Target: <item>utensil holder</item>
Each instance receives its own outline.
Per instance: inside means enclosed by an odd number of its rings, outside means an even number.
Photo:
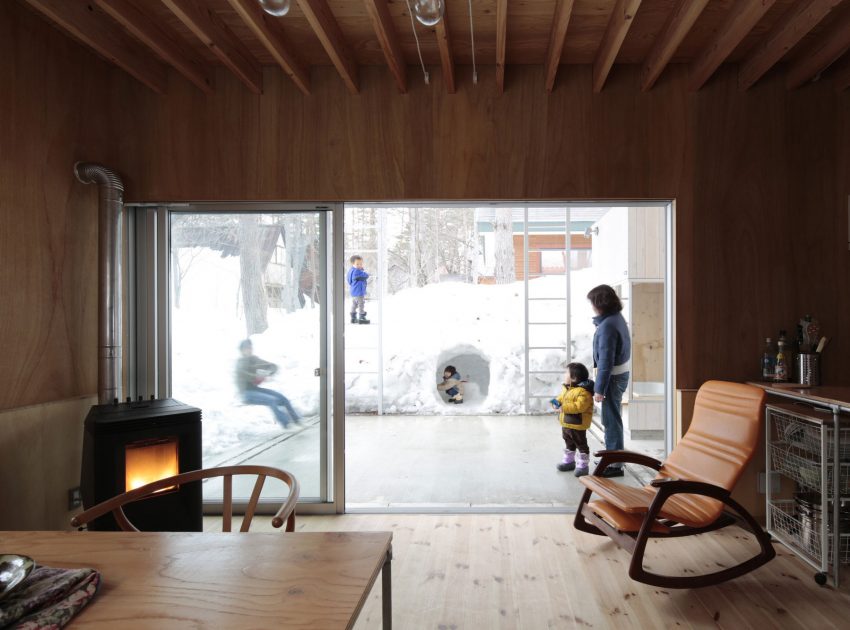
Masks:
[[[796,357],[796,369],[797,383],[804,385],[815,386],[820,385],[820,354],[816,353],[799,353]]]

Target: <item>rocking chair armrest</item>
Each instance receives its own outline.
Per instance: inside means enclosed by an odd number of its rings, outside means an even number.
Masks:
[[[650,482],[651,486],[659,489],[659,494],[663,493],[667,497],[672,495],[681,493],[702,495],[725,502],[730,495],[730,491],[720,486],[705,482],[686,480],[671,478],[664,478],[660,479],[655,479]]]
[[[594,453],[595,456],[600,457],[600,461],[594,473],[597,474],[604,470],[608,464],[615,463],[632,463],[642,465],[653,469],[657,471],[663,466],[662,462],[654,458],[644,454],[626,450],[602,450]]]

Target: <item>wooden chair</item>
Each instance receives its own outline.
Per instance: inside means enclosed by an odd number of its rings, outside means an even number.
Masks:
[[[580,479],[586,488],[575,517],[575,527],[584,532],[608,536],[621,547],[633,554],[628,575],[636,581],[667,588],[688,588],[712,585],[740,576],[765,564],[776,555],[769,536],[743,507],[731,498],[731,492],[757,447],[761,430],[765,392],[761,389],[743,384],[708,381],[698,391],[692,421],[688,431],[663,464],[652,457],[627,451],[602,451],[597,454],[601,459],[593,474]],[[719,529],[743,519],[761,547],[759,554],[737,565],[712,573],[693,576],[669,576],[649,572],[642,566],[648,538],[669,538],[695,535]],[[659,473],[650,484],[641,488],[630,487],[599,475],[614,462],[636,463],[655,469]],[[727,506],[737,513],[738,518],[726,510]],[[601,498],[590,502],[593,492]]]
[[[237,475],[258,475],[241,524],[240,532],[248,532],[266,477],[278,478],[289,486],[289,495],[284,503],[271,520],[273,527],[279,528],[286,522],[286,532],[293,532],[295,525],[295,509],[300,493],[300,485],[296,478],[288,472],[273,467],[254,465],[237,465],[191,471],[155,481],[102,502],[75,516],[71,521],[72,526],[80,527],[99,517],[111,512],[122,531],[139,531],[128,519],[123,509],[124,505],[147,498],[156,492],[175,485],[196,482],[215,477],[223,477],[223,517],[222,530],[230,533],[233,510],[232,497],[232,476]]]

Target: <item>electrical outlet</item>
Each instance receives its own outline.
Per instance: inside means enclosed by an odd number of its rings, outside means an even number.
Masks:
[[[68,490],[68,511],[73,510],[78,508],[82,506],[81,490],[79,486],[77,486]]]

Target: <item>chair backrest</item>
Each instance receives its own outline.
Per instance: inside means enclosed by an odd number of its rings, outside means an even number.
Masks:
[[[71,521],[72,527],[79,527],[111,511],[122,531],[139,531],[126,517],[122,506],[148,497],[161,490],[180,484],[196,482],[215,477],[223,477],[223,494],[222,531],[230,533],[233,513],[232,481],[233,475],[256,475],[257,478],[242,521],[240,532],[248,532],[266,477],[278,478],[289,486],[289,495],[281,507],[272,519],[272,526],[279,528],[286,522],[286,531],[294,531],[295,519],[295,507],[300,494],[300,485],[296,478],[287,471],[267,466],[249,465],[234,466],[203,469],[184,473],[155,481],[102,502],[75,516]]]
[[[765,393],[763,389],[748,385],[718,381],[708,381],[701,386],[696,398],[692,421],[686,434],[675,447],[665,462],[659,475],[688,480],[708,482],[731,491],[754,454],[761,434]]]

